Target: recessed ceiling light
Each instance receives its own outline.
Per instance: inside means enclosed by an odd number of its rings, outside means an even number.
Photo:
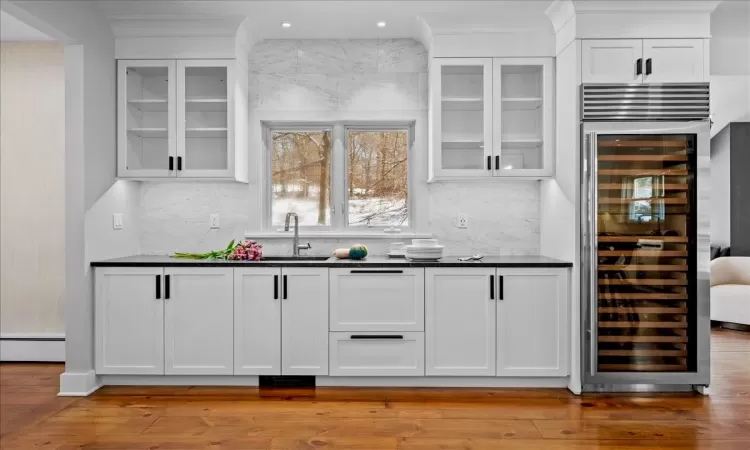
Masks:
[[[289,28],[291,27],[291,23],[289,22],[281,22],[281,27],[284,28]]]
[[[382,28],[386,27],[386,22],[382,21],[378,21],[380,22],[377,22],[377,26],[380,28]]]

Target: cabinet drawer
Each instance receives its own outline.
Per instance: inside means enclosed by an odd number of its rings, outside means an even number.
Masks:
[[[330,331],[424,331],[424,269],[404,268],[392,269],[331,269],[330,274]]]
[[[425,375],[424,366],[424,333],[419,332],[387,333],[374,333],[370,332],[354,333],[332,332],[329,337],[330,355],[330,376],[421,376]]]

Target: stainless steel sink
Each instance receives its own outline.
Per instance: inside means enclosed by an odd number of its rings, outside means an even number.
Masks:
[[[329,256],[312,256],[307,255],[303,256],[265,256],[261,258],[261,261],[324,261],[330,258]]]

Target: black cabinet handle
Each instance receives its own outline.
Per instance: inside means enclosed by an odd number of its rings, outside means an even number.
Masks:
[[[650,75],[652,72],[652,59],[650,58],[649,57],[646,61],[646,75]]]
[[[171,171],[175,170],[174,169],[174,158],[173,156],[169,156],[169,166],[168,170]]]
[[[283,299],[285,299],[285,301],[288,297],[287,280],[287,275],[283,275],[283,289],[282,287],[283,295]]]
[[[156,293],[156,299],[161,299],[161,275],[156,275],[155,277],[156,287],[155,285]]]
[[[641,75],[643,71],[642,64],[642,58],[638,58],[636,62],[636,73],[637,75]]]
[[[498,299],[500,300],[504,300],[504,277],[502,276],[498,276],[499,288],[498,287],[499,292]]]
[[[496,156],[495,157],[495,170],[499,170],[500,168],[500,156],[498,155]]]
[[[351,270],[350,273],[355,274],[399,274],[403,273],[403,270]]]
[[[490,275],[490,299],[493,300],[494,300],[495,296],[495,277],[494,275]]]
[[[403,335],[352,335],[351,334],[350,339],[404,339]]]
[[[170,275],[165,275],[165,299],[170,299]]]
[[[179,156],[177,158],[177,170],[180,171],[182,170],[182,158],[183,157]]]
[[[278,299],[278,290],[279,284],[278,279],[278,275],[274,275],[274,299]]]
[[[487,170],[492,170],[491,160],[491,156],[487,156]]]

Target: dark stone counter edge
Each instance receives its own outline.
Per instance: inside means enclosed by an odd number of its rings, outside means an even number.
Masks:
[[[96,261],[91,263],[91,267],[316,267],[339,268],[367,268],[367,269],[408,267],[421,268],[448,268],[471,267],[515,267],[522,268],[526,267],[545,268],[569,268],[574,265],[570,262],[549,259],[544,261],[492,262],[474,261],[470,262],[450,261],[424,262],[409,261],[377,262],[343,260],[307,261],[269,261],[255,262],[221,261],[184,260],[168,261],[130,261],[124,260]]]

